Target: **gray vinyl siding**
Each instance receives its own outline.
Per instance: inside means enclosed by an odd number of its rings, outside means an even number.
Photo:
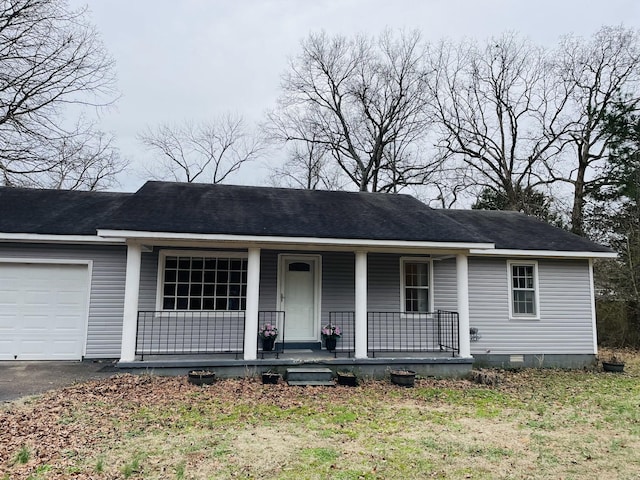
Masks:
[[[368,254],[368,287],[367,302],[369,311],[386,312],[398,312],[401,310],[400,305],[400,255],[390,254]]]
[[[158,273],[158,250],[151,252],[143,252],[141,259],[140,282],[138,306],[139,310],[144,311],[154,311],[158,309],[156,304]]]
[[[444,260],[435,260],[433,263],[433,271],[434,307],[430,310],[437,311],[435,310],[457,311],[457,287],[456,258],[449,258]]]
[[[54,259],[92,261],[92,271],[89,303],[88,322],[85,358],[116,358],[120,356],[122,324],[124,304],[124,294],[126,263],[126,247],[122,246],[64,245],[20,244],[0,244],[0,258]]]
[[[355,257],[353,253],[335,252],[330,253],[324,253],[322,257],[322,288],[321,311],[321,321],[324,326],[329,320],[329,312],[336,311],[353,312],[355,308]]]
[[[278,262],[278,252],[273,250],[261,250],[260,280],[259,303],[259,309],[262,311],[275,311],[277,308],[277,284]]]
[[[539,319],[510,319],[509,300],[509,281],[507,259],[491,259],[471,258],[469,264],[469,282],[470,326],[478,328],[480,340],[471,344],[472,353],[487,354],[576,354],[593,353],[592,307],[588,260],[538,260],[539,307]]]

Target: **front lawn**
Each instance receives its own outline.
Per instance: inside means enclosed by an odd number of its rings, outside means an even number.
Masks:
[[[348,479],[469,478],[629,479],[640,478],[640,355],[627,356],[626,374],[585,371],[531,370],[500,372],[502,380],[495,388],[464,381],[418,379],[412,390],[381,381],[363,382],[359,387],[303,388],[261,384],[257,378],[218,381],[211,387],[190,386],[185,377],[122,376],[80,384],[45,395],[6,405],[0,409],[0,479],[116,479],[205,479],[209,478]]]

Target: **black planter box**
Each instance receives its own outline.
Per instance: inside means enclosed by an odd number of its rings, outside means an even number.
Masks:
[[[277,373],[268,372],[266,373],[262,373],[262,383],[265,384],[276,384],[280,381],[281,375]]]
[[[397,385],[405,387],[413,387],[415,382],[415,378],[416,372],[409,370],[392,370],[390,373],[391,382]]]
[[[357,384],[357,379],[355,375],[351,373],[347,373],[339,372],[337,374],[338,385],[351,386],[356,386]]]
[[[616,363],[602,361],[603,370],[609,372],[617,372],[619,373],[624,371],[624,363]]]
[[[215,372],[207,371],[203,371],[190,371],[188,374],[188,381],[195,385],[209,385],[215,383]]]

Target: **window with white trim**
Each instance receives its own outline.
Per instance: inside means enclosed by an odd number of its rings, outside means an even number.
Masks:
[[[430,260],[420,260],[406,259],[402,261],[403,270],[402,274],[404,311],[420,313],[429,312],[430,306]]]
[[[511,312],[513,317],[537,317],[537,278],[536,280],[537,271],[535,263],[514,263],[509,263],[510,267],[511,301]]]
[[[247,258],[169,255],[164,258],[164,270],[162,290],[162,309],[167,310],[203,310],[236,311],[246,309],[247,272]]]

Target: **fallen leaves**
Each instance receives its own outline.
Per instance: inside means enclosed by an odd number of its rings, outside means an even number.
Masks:
[[[615,386],[636,399],[637,382],[629,386],[624,381],[625,377],[613,377],[602,373],[529,370],[500,373],[501,381],[498,386],[479,385],[465,380],[418,379],[414,390],[393,386],[387,381],[361,381],[358,387],[318,387],[292,388],[285,384],[263,385],[258,378],[223,379],[210,386],[194,386],[184,376],[118,375],[110,378],[86,382],[0,407],[0,477],[63,479],[123,478],[125,466],[131,471],[131,478],[142,478],[149,473],[138,464],[155,469],[159,478],[173,477],[176,466],[165,463],[161,454],[150,458],[137,457],[138,452],[117,450],[123,445],[143,445],[151,438],[160,443],[158,452],[181,448],[180,466],[192,472],[205,463],[213,469],[236,465],[238,475],[251,475],[246,463],[252,455],[265,457],[277,447],[286,458],[304,441],[317,442],[307,427],[335,436],[336,442],[331,447],[368,464],[370,475],[383,475],[398,453],[396,449],[382,450],[369,460],[365,445],[371,436],[395,436],[399,442],[420,442],[430,446],[427,434],[458,438],[459,431],[474,432],[475,443],[465,455],[490,467],[504,458],[504,469],[509,472],[511,449],[520,453],[531,451],[532,437],[526,431],[525,423],[537,418],[534,431],[547,433],[547,427],[574,429],[572,411],[587,412],[579,397],[587,387],[595,389],[602,382],[617,382]],[[445,463],[464,460],[458,453],[453,461],[449,451],[434,443],[432,454]],[[592,422],[605,422],[598,403],[589,405]],[[275,476],[283,469],[292,467],[273,461],[263,466]],[[517,429],[508,421],[497,424],[498,416],[513,415],[521,420]],[[629,436],[611,444],[611,449],[628,450]],[[427,428],[407,430],[404,421],[410,417]],[[242,428],[234,437],[236,443],[229,445],[229,432],[235,428]],[[326,466],[330,471],[344,466],[332,459]],[[598,457],[589,452],[581,458],[597,464]],[[579,429],[591,428],[585,420],[580,419]],[[592,397],[604,405],[609,397]],[[493,450],[477,447],[495,443]],[[635,418],[632,411],[628,416],[631,424]],[[573,444],[568,433],[566,445]],[[265,423],[265,414],[273,424]]]

